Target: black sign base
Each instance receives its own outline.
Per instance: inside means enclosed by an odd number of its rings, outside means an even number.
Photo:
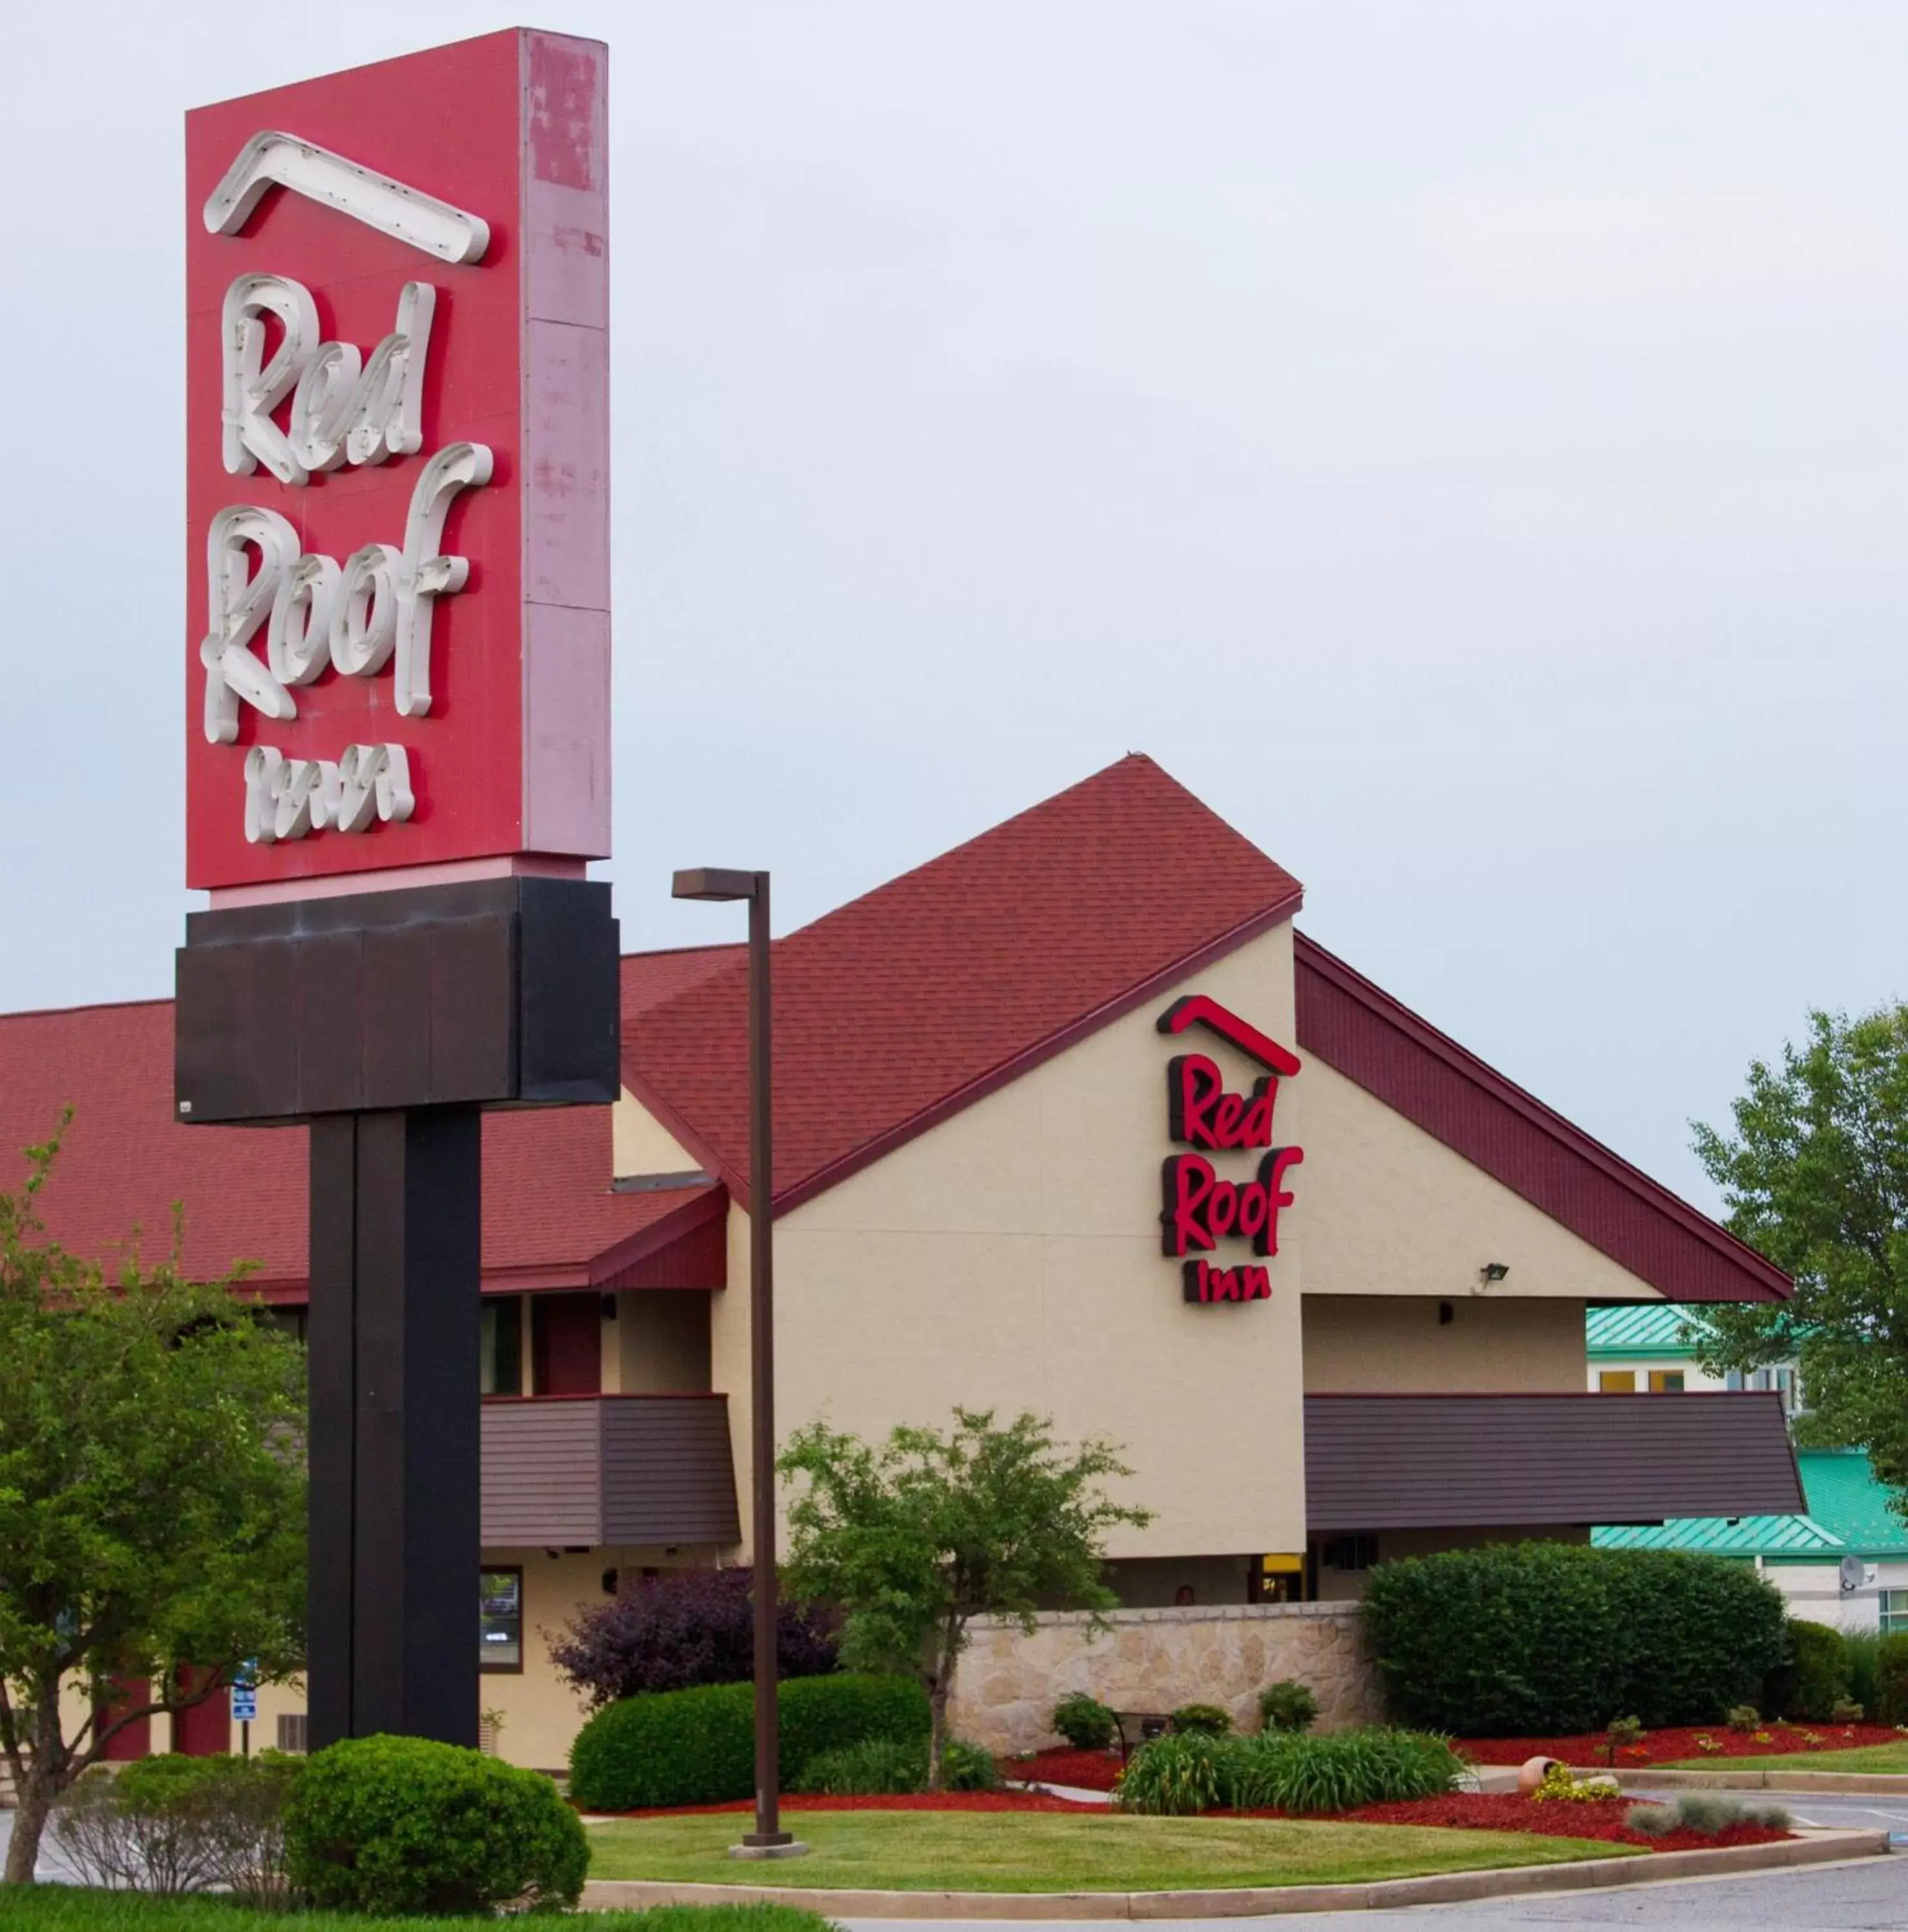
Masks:
[[[262,1125],[310,1122],[308,1742],[313,1750],[340,1738],[389,1731],[474,1746],[479,1722],[479,1374],[482,1112],[496,1107],[614,1102],[620,1090],[617,935],[606,885],[521,877],[194,914],[177,958],[176,1104],[182,1123]]]

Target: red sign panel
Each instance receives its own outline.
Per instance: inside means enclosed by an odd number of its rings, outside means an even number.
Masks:
[[[1303,1160],[1302,1148],[1273,1145],[1278,1081],[1300,1070],[1297,1057],[1206,995],[1178,1000],[1158,1022],[1159,1031],[1176,1036],[1200,1025],[1268,1069],[1248,1095],[1228,1092],[1218,1064],[1203,1054],[1174,1056],[1167,1067],[1169,1135],[1176,1143],[1215,1153],[1263,1150],[1250,1178],[1229,1178],[1200,1151],[1168,1156],[1162,1166],[1162,1246],[1166,1255],[1182,1258],[1184,1298],[1198,1303],[1265,1300],[1271,1293],[1269,1269],[1256,1263],[1216,1266],[1202,1258],[1229,1238],[1248,1240],[1254,1255],[1268,1258],[1277,1255],[1279,1216],[1294,1198],[1285,1184],[1288,1171]]]
[[[599,44],[515,29],[197,110],[188,116],[188,884],[200,888],[299,887],[324,876],[428,866],[483,872],[527,856],[576,861],[609,851],[609,632],[605,49]]]

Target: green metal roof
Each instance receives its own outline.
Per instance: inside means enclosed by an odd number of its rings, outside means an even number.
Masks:
[[[1659,1303],[1590,1307],[1586,1314],[1586,1350],[1591,1357],[1620,1355],[1687,1358],[1694,1353],[1681,1333],[1686,1323],[1703,1325],[1696,1310],[1678,1304]]]
[[[1837,1560],[1847,1554],[1875,1560],[1908,1557],[1908,1523],[1889,1507],[1889,1491],[1873,1478],[1865,1452],[1857,1450],[1801,1450],[1797,1460],[1809,1510],[1806,1515],[1672,1520],[1660,1525],[1597,1528],[1591,1540],[1598,1547],[1666,1549],[1778,1560]]]

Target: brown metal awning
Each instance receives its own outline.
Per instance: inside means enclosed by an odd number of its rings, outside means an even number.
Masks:
[[[1778,1393],[1771,1392],[1643,1395],[1558,1394],[1313,1395],[1305,1398],[1306,1518],[1312,1532],[1656,1522],[1669,1519],[1800,1514],[1807,1508]]]
[[[602,1395],[485,1400],[482,1408],[482,1536],[486,1549],[524,1546],[724,1545],[738,1542],[740,1533],[726,1397],[720,1394]]]

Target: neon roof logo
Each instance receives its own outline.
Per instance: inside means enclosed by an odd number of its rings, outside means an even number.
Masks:
[[[480,261],[488,247],[489,227],[481,218],[287,133],[267,130],[252,136],[206,202],[203,212],[206,230],[218,236],[236,233],[269,189],[278,185],[326,206],[448,263],[462,264]]]

